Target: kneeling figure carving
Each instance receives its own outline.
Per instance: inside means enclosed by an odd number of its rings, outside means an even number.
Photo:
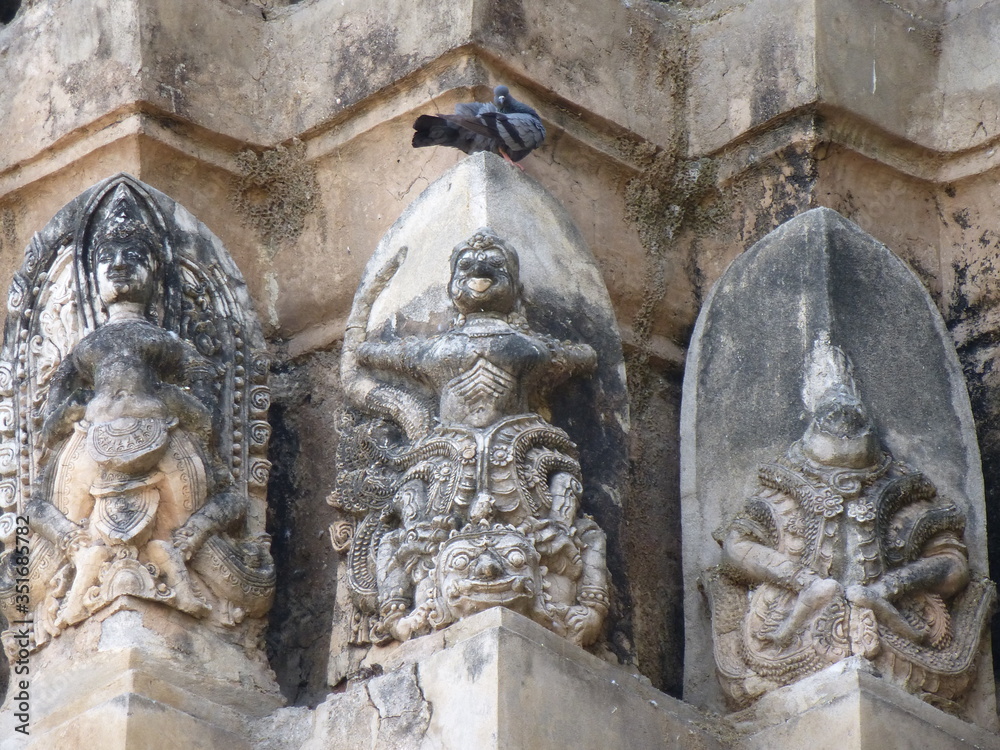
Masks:
[[[972,683],[980,639],[995,600],[991,581],[971,577],[963,534],[966,520],[955,504],[940,496],[925,476],[896,461],[882,448],[853,379],[847,356],[822,335],[813,346],[802,395],[811,418],[804,435],[778,461],[758,467],[758,490],[717,537],[723,552],[723,565],[709,572],[707,582],[712,608],[716,661],[722,685],[734,708],[743,708],[765,693],[853,655],[869,658],[886,678],[940,706],[954,709]]]

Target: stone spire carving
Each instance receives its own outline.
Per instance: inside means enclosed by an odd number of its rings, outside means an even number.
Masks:
[[[267,473],[268,364],[261,333],[238,271],[220,244],[176,223],[171,201],[124,174],[96,186],[64,209],[27,247],[24,264],[12,281],[0,376],[2,428],[0,495],[5,548],[0,583],[0,607],[8,622],[31,620],[35,647],[111,607],[128,609],[130,600],[157,602],[224,629],[261,617],[272,603],[275,580],[263,518]]]
[[[728,525],[717,532],[723,563],[709,578],[716,657],[723,688],[735,707],[743,708],[766,691],[790,683],[854,654],[870,659],[884,676],[944,707],[956,705],[973,682],[980,639],[995,600],[991,581],[971,578],[964,538],[965,517],[951,500],[940,496],[931,480],[894,459],[881,445],[852,376],[850,361],[824,330],[815,340],[804,371],[803,400],[810,417],[805,433],[779,460],[758,467],[758,488]]]
[[[367,330],[373,303],[391,282],[406,256],[404,248],[358,293],[345,340],[342,375],[346,393],[356,410],[347,416],[341,444],[341,471],[333,504],[355,518],[335,529],[335,544],[347,553],[348,581],[359,613],[356,641],[406,640],[496,605],[514,609],[582,646],[596,640],[609,604],[604,532],[579,510],[583,484],[576,446],[566,433],[539,414],[548,393],[570,377],[590,375],[598,356],[588,344],[562,341],[531,328],[524,317],[518,253],[491,229],[483,228],[453,249],[447,287],[455,320],[438,334],[380,340],[369,338]]]

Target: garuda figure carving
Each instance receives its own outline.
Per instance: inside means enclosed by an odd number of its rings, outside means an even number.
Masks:
[[[896,461],[882,448],[856,387],[847,356],[822,334],[811,349],[802,396],[811,419],[804,435],[778,461],[758,467],[758,489],[728,526],[715,533],[723,549],[723,564],[709,573],[709,583],[717,665],[723,688],[734,707],[743,708],[765,693],[855,654],[872,660],[884,677],[942,707],[954,709],[973,681],[980,639],[995,597],[991,581],[971,577],[963,536],[965,518],[954,504],[939,496],[928,478]]]
[[[25,263],[12,284],[0,380],[4,462],[0,467],[6,548],[0,602],[8,621],[32,619],[37,646],[126,596],[161,603],[224,627],[264,614],[273,596],[275,574],[261,520],[267,474],[267,365],[260,328],[246,302],[238,272],[218,242],[169,224],[163,209],[142,184],[122,174],[93,189],[88,200],[71,204],[52,223],[70,224],[55,242],[51,225],[28,246]]]
[[[605,535],[592,519],[578,513],[583,484],[575,446],[566,433],[538,414],[550,389],[572,376],[593,371],[597,354],[589,345],[562,342],[529,328],[522,314],[518,254],[491,231],[483,228],[453,250],[448,291],[457,316],[452,326],[436,336],[367,340],[366,329],[372,305],[398,269],[404,250],[356,300],[346,337],[342,369],[345,388],[356,410],[346,414],[340,449],[341,471],[333,504],[356,518],[333,528],[335,545],[348,553],[348,581],[358,607],[355,635],[358,642],[406,639],[491,607],[504,606],[520,612],[581,645],[595,641],[608,607]]]

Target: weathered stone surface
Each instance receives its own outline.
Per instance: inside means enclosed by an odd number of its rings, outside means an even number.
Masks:
[[[472,616],[444,631],[408,642],[396,649],[384,663],[385,674],[367,681],[368,694],[382,715],[378,722],[371,722],[373,709],[361,703],[361,683],[350,683],[345,694],[334,694],[316,712],[332,719],[317,722],[316,732],[307,747],[439,748],[449,750],[464,748],[527,748],[553,750],[570,745],[585,750],[609,747],[715,749],[724,746],[703,728],[704,717],[686,705],[651,688],[635,675],[594,657],[520,615],[501,607]],[[387,719],[395,713],[410,724],[404,735],[385,734]]]
[[[778,2],[755,0],[748,3],[713,3],[691,13],[692,39],[696,46],[690,102],[686,110],[695,154],[718,149],[782,113],[817,103],[835,113],[876,123],[880,129],[934,151],[952,153],[971,148],[985,150],[996,128],[995,114],[979,113],[977,101],[992,95],[998,85],[998,67],[983,42],[992,37],[1000,21],[996,4],[915,3],[912,9],[896,3],[864,4],[858,0]]]
[[[956,338],[972,395],[989,498],[1000,492],[996,356],[997,306],[992,267],[1000,224],[995,133],[997,1],[900,0],[869,7],[841,0],[777,4],[726,0],[476,4],[483,43],[464,44],[468,7],[371,9],[339,0],[99,3],[22,0],[20,14],[0,29],[0,99],[4,139],[0,171],[0,288],[6,287],[29,240],[65,202],[113,172],[128,171],[186,205],[221,238],[241,268],[280,363],[280,445],[275,447],[273,546],[285,584],[269,630],[270,655],[289,699],[304,703],[322,700],[327,668],[326,640],[335,598],[324,497],[334,483],[335,428],[328,417],[343,404],[336,371],[341,333],[369,250],[418,192],[462,157],[411,151],[407,136],[415,114],[486,96],[491,85],[503,82],[540,111],[550,133],[546,145],[524,162],[526,169],[566,207],[594,252],[630,357],[634,463],[624,552],[629,564],[631,639],[620,638],[620,651],[635,653],[646,676],[680,696],[680,528],[677,472],[679,372],[698,307],[711,284],[744,248],[793,215],[819,204],[848,216],[910,263],[935,298]],[[313,166],[321,189],[299,235],[269,242],[232,202],[247,148],[266,156],[293,135],[305,142],[304,158],[283,164],[292,173]],[[709,153],[722,202],[706,201],[711,215],[687,211],[704,197],[686,190],[686,166]],[[268,204],[300,198],[281,173],[253,196]],[[991,548],[1000,551],[1000,519],[990,518]],[[843,45],[852,57],[837,71]]]
[[[11,64],[2,69],[9,82],[2,109],[16,134],[0,171],[53,144],[68,133],[106,117],[110,122],[132,112],[139,101],[162,116],[187,122],[246,143],[278,143],[318,127],[326,128],[361,103],[385,96],[385,89],[442,58],[445,66],[453,65],[456,50],[471,44],[502,58],[522,78],[529,67],[542,84],[612,121],[628,120],[658,141],[671,124],[661,113],[674,105],[666,96],[655,103],[645,98],[630,98],[616,82],[622,68],[655,88],[663,87],[664,43],[671,39],[658,28],[668,13],[652,4],[641,9],[594,3],[574,27],[563,23],[570,4],[523,3],[513,10],[496,1],[481,7],[470,1],[442,7],[434,3],[398,3],[375,14],[365,2],[317,2],[298,5],[265,14],[254,8],[242,10],[218,1],[206,5],[142,0],[101,0],[86,31],[76,28],[78,3],[64,0],[55,6],[34,2],[12,23],[0,29],[0,41],[10,52],[4,59],[34,58],[39,66],[27,70]],[[587,50],[576,48],[566,34],[588,38],[590,29],[618,27],[631,23],[637,42],[625,47],[616,37],[593,37]],[[69,71],[52,91],[45,88],[45,71]],[[555,44],[575,65],[546,63]],[[332,46],[311,31],[318,28],[336,29],[337,44]],[[411,106],[427,96],[423,90],[409,94]],[[509,52],[522,49],[532,64]],[[266,49],[284,50],[281,55],[259,54]],[[59,112],[55,119],[45,117],[50,108]]]
[[[379,715],[379,723],[376,747],[397,747],[401,750],[421,747],[431,719],[432,707],[424,698],[419,684],[416,667],[412,665],[410,669],[400,669],[370,680],[367,686],[369,696]]]
[[[591,519],[577,514],[580,505],[614,522],[620,502],[627,413],[622,412],[621,354],[604,288],[577,232],[556,202],[534,183],[490,153],[470,158],[425,191],[383,239],[369,264],[349,321],[342,361],[342,381],[357,415],[346,415],[341,437],[338,488],[332,502],[355,520],[336,523],[332,533],[336,549],[347,552],[345,575],[358,609],[350,640],[360,644],[421,635],[493,605],[516,609],[583,646],[598,640],[609,603],[604,531]],[[585,470],[563,425],[580,444]]]
[[[30,741],[40,748],[60,746],[58,737],[90,737],[95,726],[120,727],[117,747],[134,747],[135,737],[170,736],[175,722],[178,734],[207,743],[203,747],[247,747],[247,720],[273,712],[282,702],[270,670],[262,657],[249,658],[242,647],[205,630],[191,629],[188,616],[160,605],[138,601],[125,610],[121,602],[71,629],[29,659]],[[0,736],[14,748],[23,746],[14,730],[17,722],[10,694],[0,715]],[[148,711],[159,717],[146,729]],[[130,713],[129,705],[141,706],[141,710]]]
[[[981,475],[971,416],[958,364],[938,312],[910,270],[886,249],[834,212],[820,208],[796,218],[757,244],[731,266],[708,298],[696,330],[685,379],[682,443],[687,623],[686,695],[698,704],[713,705],[714,679],[706,667],[712,649],[703,629],[704,604],[695,582],[700,572],[719,562],[719,551],[706,541],[741,511],[743,499],[751,497],[758,466],[773,461],[804,432],[801,395],[810,415],[817,409],[816,388],[803,386],[803,365],[814,357],[818,340],[837,341],[854,363],[854,377],[882,446],[897,460],[921,472],[937,486],[942,507],[952,502],[966,519],[965,540],[974,577],[986,574]],[[965,708],[965,715],[989,728],[996,724],[992,683],[981,674]],[[857,581],[846,564],[833,574],[846,588]],[[859,524],[872,522],[855,508],[845,510]],[[976,623],[956,638],[978,638]],[[729,565],[750,564],[750,553]],[[821,370],[828,378],[837,368],[830,364]],[[888,560],[890,553],[883,549],[874,560]],[[811,431],[802,442],[808,451]],[[783,524],[779,534],[790,533]]]
[[[958,750],[971,747],[993,750],[1000,747],[1000,740],[995,733],[964,722],[889,684],[862,661],[848,660],[767,696],[751,710],[731,717],[738,737],[732,746],[741,750],[766,750],[777,747],[809,747],[818,750],[909,750],[916,747],[937,750]]]
[[[373,747],[374,739],[378,734],[379,720],[378,711],[371,702],[364,684],[356,684],[351,686],[342,694],[330,696],[328,700],[318,706],[315,711],[314,729],[309,738],[302,746],[302,750],[322,750],[333,747],[349,750],[368,750]]]

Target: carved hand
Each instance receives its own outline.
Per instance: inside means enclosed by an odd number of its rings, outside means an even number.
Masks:
[[[553,476],[550,482],[550,493],[552,500],[551,515],[562,522],[568,527],[573,525],[579,508],[579,499],[582,493],[582,484],[571,475],[565,472],[559,472]]]
[[[385,623],[386,630],[392,634],[397,640],[404,641],[426,629],[427,623],[427,608],[422,606],[417,608],[409,614],[404,616],[395,615],[386,618]]]
[[[181,527],[173,532],[172,539],[174,547],[179,550],[185,560],[189,560],[204,544],[214,532],[214,524],[204,516],[194,515]]]
[[[69,426],[81,420],[85,415],[87,406],[93,395],[93,390],[80,388],[76,390],[45,419],[42,430],[42,439],[47,445],[51,445],[63,437]]]
[[[82,549],[89,547],[93,545],[93,540],[88,530],[83,527],[77,527],[65,534],[60,541],[60,545],[68,555],[74,555]]]
[[[847,588],[845,596],[854,606],[867,607],[874,612],[879,623],[889,628],[898,634],[916,643],[921,643],[928,637],[929,633],[920,631],[913,627],[893,604],[887,599],[885,587],[878,582],[869,586],[853,585]]]
[[[588,645],[596,639],[604,618],[604,614],[596,608],[583,605],[577,605],[569,608],[566,622],[570,639],[580,645]]]

